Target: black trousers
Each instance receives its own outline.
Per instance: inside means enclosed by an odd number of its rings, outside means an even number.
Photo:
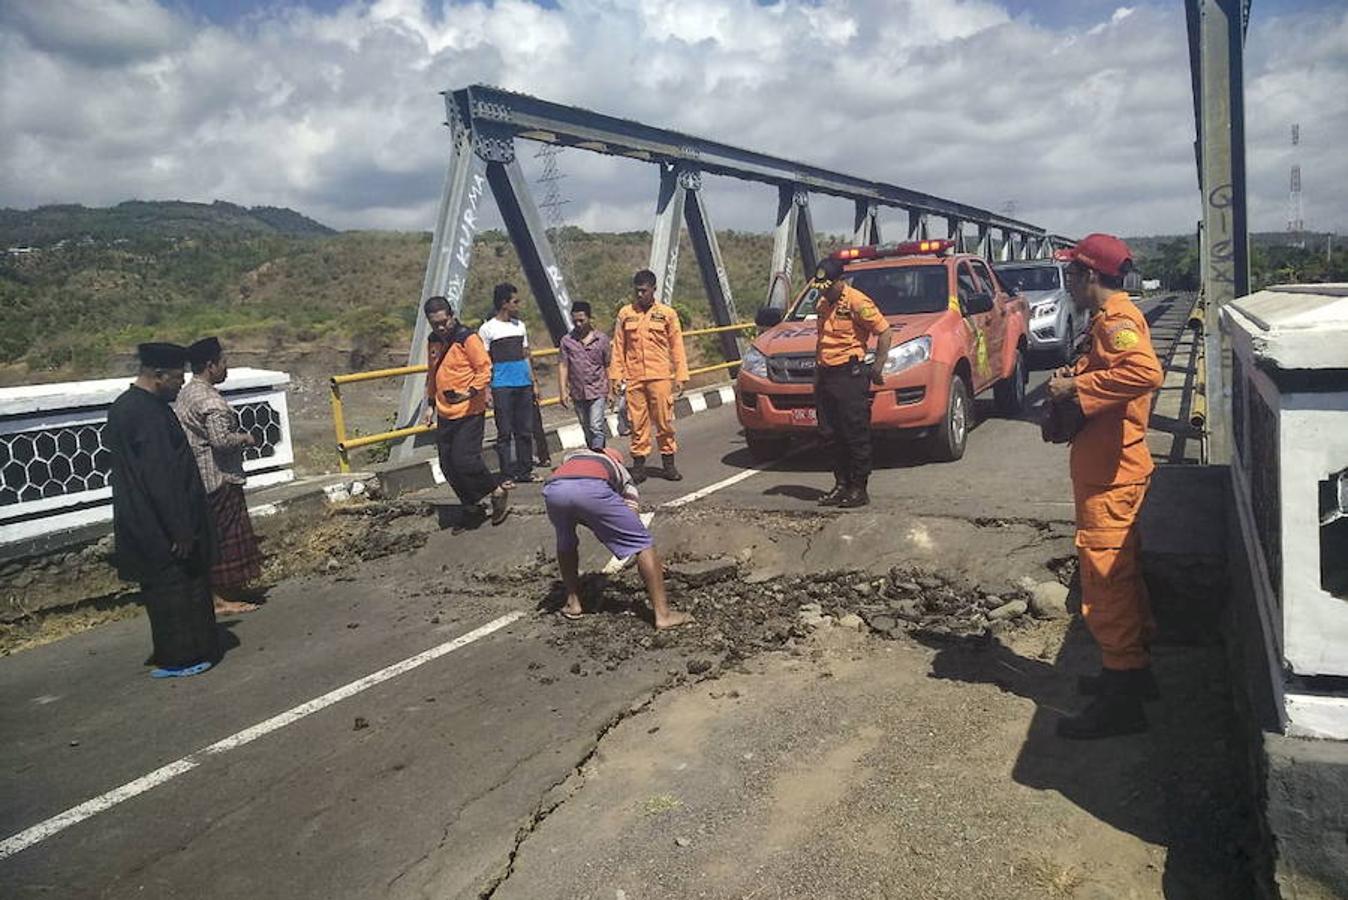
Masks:
[[[872,469],[872,459],[869,396],[869,366],[819,367],[816,385],[816,408],[820,436],[830,447],[835,477],[842,484],[865,487]]]
[[[485,415],[481,413],[456,419],[438,419],[437,446],[442,472],[461,503],[467,506],[475,505],[493,492],[496,482],[485,462],[482,451]]]
[[[518,387],[497,387],[492,389],[497,433],[495,448],[502,477],[510,479],[524,478],[530,475],[533,467],[534,391],[532,386]]]

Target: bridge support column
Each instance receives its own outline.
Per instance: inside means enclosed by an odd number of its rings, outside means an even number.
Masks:
[[[858,199],[855,203],[854,230],[854,245],[877,245],[881,242],[878,218],[878,208],[876,204]]]
[[[922,240],[928,238],[929,234],[929,228],[928,217],[926,213],[916,210],[909,209],[908,212],[908,240]]]
[[[781,184],[778,189],[778,205],[775,225],[770,278],[766,306],[783,310],[791,298],[791,281],[796,253],[799,205],[795,201],[795,187]]]
[[[525,275],[554,343],[558,343],[571,327],[571,302],[562,273],[548,239],[545,225],[528,189],[528,184],[520,165],[513,155],[509,162],[490,162],[487,167],[487,177],[508,232],[519,256]]]
[[[957,219],[951,218],[947,218],[947,237],[955,241],[955,246],[956,252],[962,253],[966,251],[965,242],[965,237],[963,231],[963,222]]]
[[[657,279],[656,291],[658,300],[668,303],[672,297],[677,271],[682,221],[684,217],[685,192],[679,182],[681,167],[677,165],[661,165],[660,170],[660,183],[652,241],[649,267]]]
[[[408,365],[425,364],[429,330],[420,306],[430,296],[445,296],[457,315],[461,310],[473,249],[473,242],[479,229],[479,208],[488,188],[486,159],[478,153],[470,131],[458,110],[453,95],[445,96],[451,136],[449,164],[440,200],[430,252],[420,297],[416,299],[415,326],[408,357]],[[425,400],[425,381],[422,375],[409,375],[403,381],[395,429],[415,425],[422,414]],[[398,443],[390,454],[395,461],[411,459],[415,439],[409,437]]]
[[[797,188],[794,194],[794,201],[798,208],[796,223],[796,237],[803,269],[807,280],[812,277],[819,263],[819,256],[808,198],[808,194],[805,190]]]
[[[709,302],[713,320],[719,327],[734,324],[737,317],[731,288],[713,228],[708,216],[699,173],[695,171],[685,171],[680,180],[685,193],[684,210],[691,244],[698,262],[703,286]],[[741,359],[740,338],[734,333],[726,332],[719,335],[722,354],[726,361]]]
[[[987,224],[981,223],[978,225],[977,248],[976,253],[986,260],[990,262],[994,259],[992,251],[991,229]]]

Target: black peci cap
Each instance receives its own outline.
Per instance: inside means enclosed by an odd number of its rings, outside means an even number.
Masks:
[[[194,368],[202,367],[219,359],[222,353],[222,347],[218,338],[213,336],[196,341],[187,348],[188,358]]]
[[[172,343],[152,342],[138,344],[138,355],[141,365],[148,368],[163,369],[184,369],[188,359],[188,349]]]

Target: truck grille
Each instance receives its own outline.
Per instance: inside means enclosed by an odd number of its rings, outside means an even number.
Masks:
[[[782,354],[768,357],[768,376],[771,381],[779,383],[813,383],[816,363],[815,358],[812,354]]]

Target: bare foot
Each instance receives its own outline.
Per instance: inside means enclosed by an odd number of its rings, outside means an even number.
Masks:
[[[214,600],[214,612],[218,615],[236,615],[251,612],[256,610],[260,607],[256,604],[244,602],[230,601],[217,597],[212,599]]]
[[[694,617],[689,613],[677,611],[672,611],[663,617],[656,617],[655,622],[655,627],[659,630],[673,628],[694,622]]]

